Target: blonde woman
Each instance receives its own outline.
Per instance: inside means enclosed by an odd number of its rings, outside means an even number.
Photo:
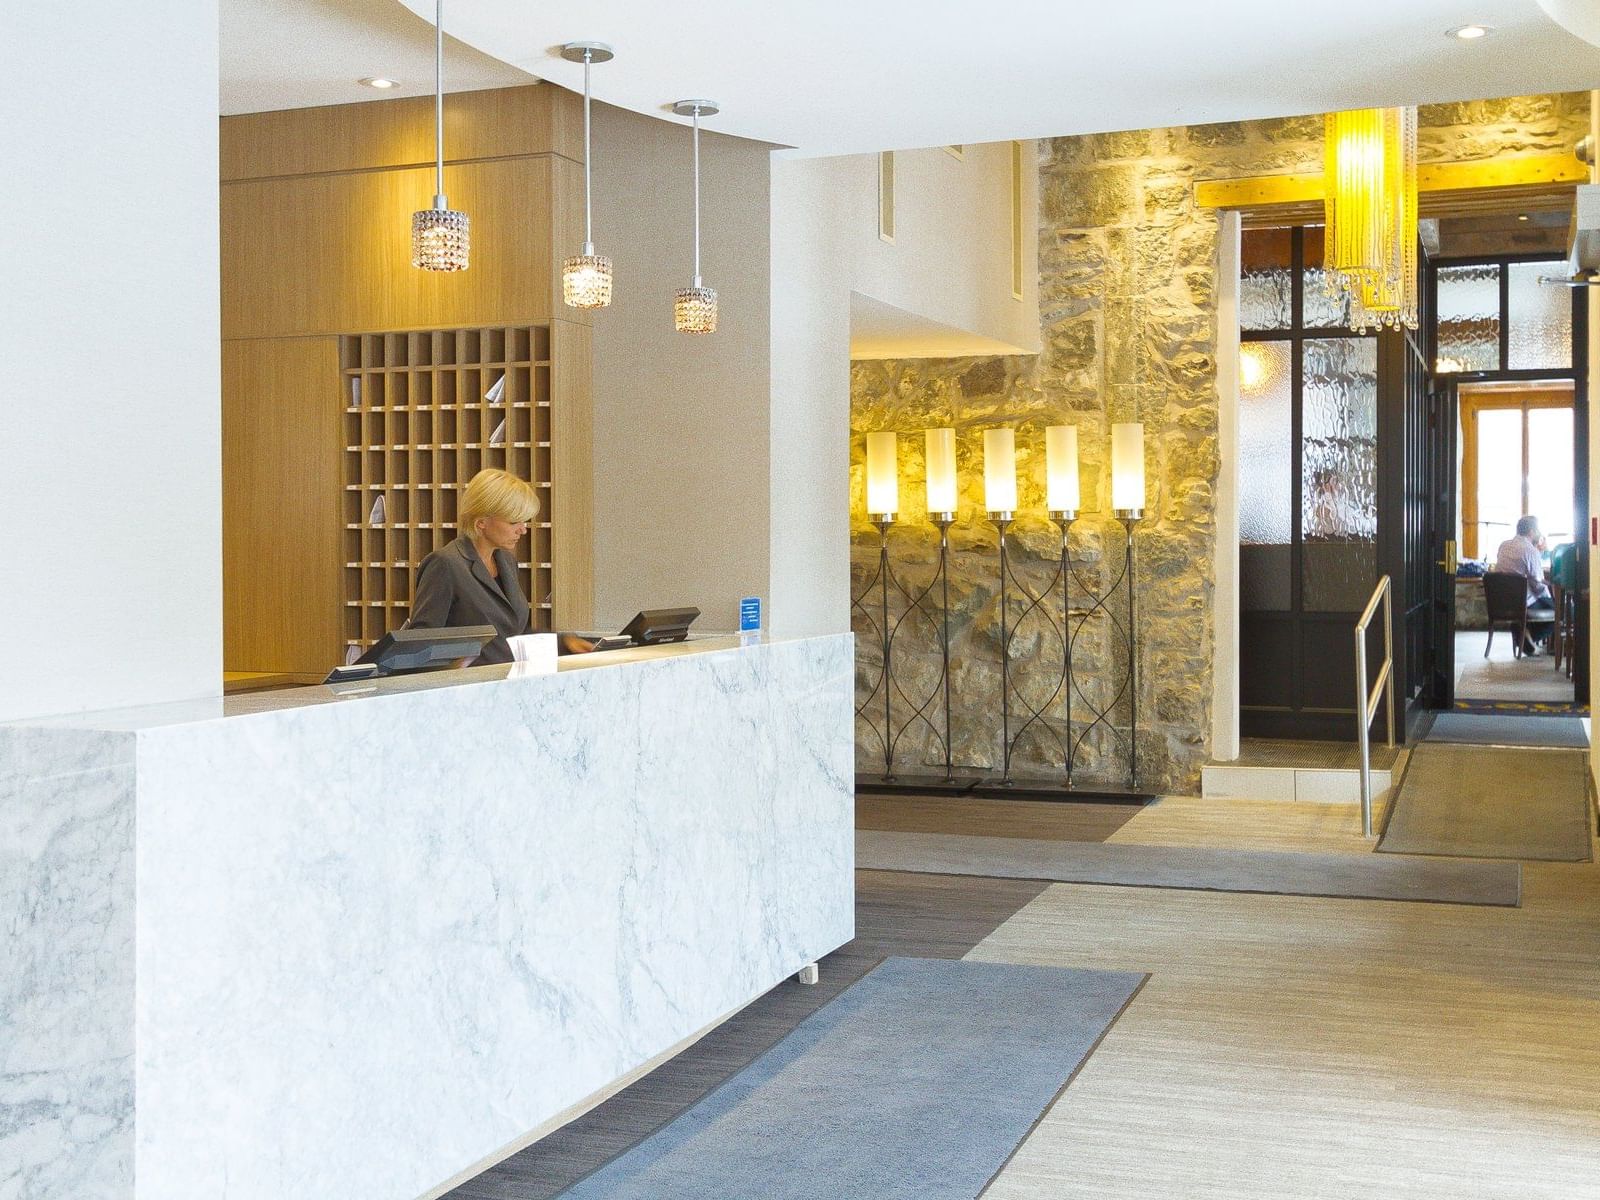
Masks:
[[[492,624],[498,635],[484,646],[476,665],[512,661],[507,638],[531,632],[530,606],[517,581],[516,549],[539,510],[538,494],[530,484],[501,469],[484,469],[469,481],[458,506],[458,538],[426,557],[420,565],[408,628],[438,628]]]

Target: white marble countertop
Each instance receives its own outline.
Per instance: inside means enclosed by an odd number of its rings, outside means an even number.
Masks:
[[[334,685],[314,685],[125,708],[88,711],[0,724],[0,733],[7,729],[65,729],[123,733],[355,701],[443,689],[552,678],[552,672],[526,669],[516,664],[495,664],[464,669],[406,674]],[[653,662],[682,656],[740,652],[756,647],[809,640],[754,634],[705,634],[682,642],[561,656],[555,674]]]

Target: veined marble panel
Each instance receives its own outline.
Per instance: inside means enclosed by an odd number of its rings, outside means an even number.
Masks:
[[[52,1200],[132,1196],[134,1161],[134,816],[132,763],[62,771],[68,747],[49,738],[0,735],[0,929],[5,939],[0,968],[0,1196]],[[91,759],[105,746],[84,748]],[[23,767],[42,773],[24,777]]]
[[[463,685],[394,690],[352,703],[315,703],[235,713],[170,711],[103,722],[136,736],[137,904],[118,963],[136,962],[137,1197],[220,1196],[243,1200],[339,1196],[410,1199],[491,1155],[853,936],[852,639],[840,636],[622,659],[542,677],[464,676]]]

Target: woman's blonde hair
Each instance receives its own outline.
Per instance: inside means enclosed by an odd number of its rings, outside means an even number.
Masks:
[[[458,531],[468,537],[477,532],[477,521],[483,518],[492,517],[512,523],[530,521],[538,514],[540,506],[536,490],[527,482],[504,470],[489,468],[480,471],[470,480],[462,494],[458,510]]]

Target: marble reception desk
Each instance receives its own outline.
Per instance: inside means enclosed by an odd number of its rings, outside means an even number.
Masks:
[[[525,676],[503,665],[361,686],[344,694],[322,687],[0,725],[0,907],[8,950],[0,984],[0,1196],[413,1200],[491,1158],[853,937],[852,638],[840,636],[744,643],[734,637],[563,660],[559,673]]]

